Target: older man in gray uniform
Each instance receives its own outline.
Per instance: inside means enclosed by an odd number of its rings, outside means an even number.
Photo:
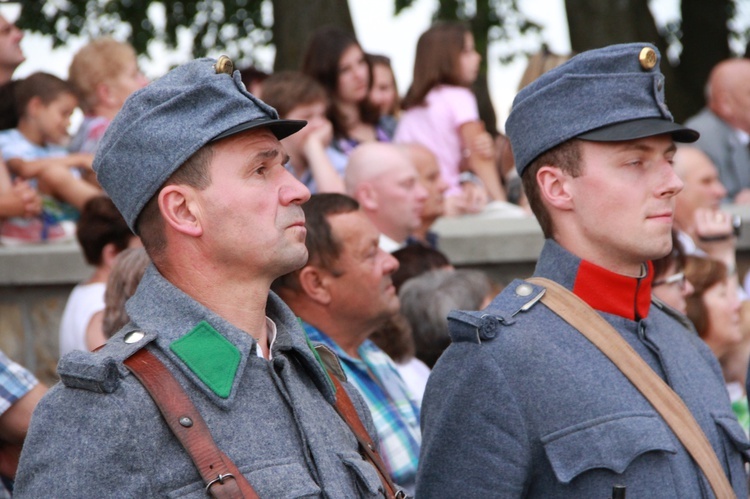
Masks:
[[[17,480],[18,497],[205,497],[208,487],[143,386],[122,364],[145,350],[160,360],[193,402],[221,452],[230,458],[260,497],[378,497],[380,484],[376,470],[358,453],[358,441],[332,405],[337,393],[317,354],[312,351],[293,313],[269,290],[272,280],[306,263],[304,215],[300,206],[310,193],[285,170],[286,153],[278,140],[304,127],[304,122],[279,120],[276,111],[248,93],[228,58],[196,60],[178,68],[130,97],[107,131],[93,165],[100,182],[144,244],[153,262],[126,308],[132,321],[96,353],[75,352],[61,359],[58,370],[62,381],[44,398],[33,417]],[[371,434],[373,429],[367,408],[355,392],[350,396]],[[179,415],[176,433],[194,428],[195,419]],[[211,481],[223,485],[233,478],[223,473]]]
[[[472,497],[611,498],[615,486],[625,486],[628,498],[714,497],[712,486],[657,410],[602,351],[549,307],[544,293],[555,295],[556,282],[594,309],[592,317],[606,322],[600,330],[632,353],[681,398],[717,457],[717,475],[725,486],[722,496],[748,497],[744,463],[749,443],[732,413],[717,361],[698,337],[688,331],[674,314],[650,301],[652,259],[665,255],[670,249],[674,197],[683,186],[671,166],[676,141],[695,141],[698,133],[675,124],[664,102],[664,77],[658,70],[659,54],[650,44],[625,44],[584,53],[544,75],[518,94],[506,125],[525,190],[547,239],[534,274],[554,283],[513,282],[482,312],[452,312],[449,318],[453,342],[432,372],[422,407],[423,441],[417,487],[417,497]]]

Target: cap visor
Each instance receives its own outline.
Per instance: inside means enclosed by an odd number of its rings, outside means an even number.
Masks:
[[[294,120],[272,119],[263,118],[246,122],[228,129],[212,139],[211,142],[217,141],[238,133],[260,127],[266,127],[280,140],[302,129],[308,123],[303,120]]]
[[[582,134],[577,137],[584,140],[605,142],[614,141],[623,141],[644,138],[664,134],[668,134],[672,135],[673,140],[677,142],[690,143],[695,142],[699,137],[699,132],[664,119],[654,118],[643,118],[614,124],[605,126]]]

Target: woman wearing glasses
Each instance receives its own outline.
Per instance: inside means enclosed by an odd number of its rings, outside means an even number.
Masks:
[[[693,292],[693,288],[686,278],[683,270],[685,266],[685,254],[682,246],[676,234],[673,231],[673,247],[672,252],[658,260],[653,261],[654,273],[654,278],[652,282],[652,295],[662,302],[670,306],[684,315],[687,313],[686,297]]]

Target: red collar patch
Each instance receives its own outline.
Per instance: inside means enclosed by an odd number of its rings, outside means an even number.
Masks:
[[[616,315],[636,321],[647,317],[651,301],[651,285],[653,273],[652,263],[648,261],[648,270],[645,277],[637,278],[620,275],[585,261],[581,261],[572,291],[592,307],[599,311]]]

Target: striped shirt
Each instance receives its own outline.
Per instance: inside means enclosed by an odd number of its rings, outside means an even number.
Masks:
[[[359,359],[353,358],[343,351],[333,340],[312,326],[303,322],[304,329],[311,341],[324,344],[338,355],[349,382],[357,388],[363,396],[370,410],[380,443],[380,452],[394,482],[406,489],[413,489],[415,484],[421,440],[419,424],[419,410],[414,398],[399,375],[392,359],[368,339],[358,349]]]
[[[0,415],[4,413],[19,399],[28,393],[38,382],[34,375],[24,368],[10,359],[0,350]],[[0,499],[5,499],[11,497],[10,491],[6,488],[4,481],[0,481]]]
[[[28,393],[38,382],[34,375],[24,368],[10,359],[0,350],[0,415],[6,411],[19,399]]]

